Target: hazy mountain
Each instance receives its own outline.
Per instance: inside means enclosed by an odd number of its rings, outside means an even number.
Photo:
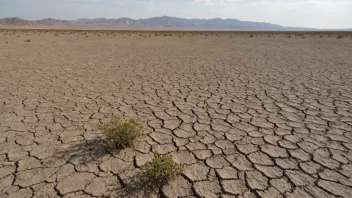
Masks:
[[[25,27],[49,27],[86,28],[84,27],[95,28],[122,29],[131,29],[129,28],[138,29],[186,29],[223,30],[263,30],[286,31],[293,30],[297,31],[302,30],[318,30],[320,29],[308,28],[290,27],[286,27],[269,23],[259,22],[242,21],[235,19],[222,19],[218,18],[210,19],[188,19],[165,16],[157,17],[134,20],[136,19],[126,18],[113,19],[99,18],[91,19],[81,18],[73,21],[52,19],[50,18],[34,21],[27,20],[19,18],[10,18],[0,19],[0,25],[6,26]],[[344,29],[344,31],[351,31],[352,29]]]
[[[48,18],[40,20],[34,21],[27,20],[15,17],[11,18],[0,19],[0,24],[6,26],[13,26],[20,27],[24,26],[28,27],[33,26],[72,26],[76,25],[72,21],[60,20]]]
[[[122,27],[143,28],[157,28],[180,29],[237,29],[260,30],[283,30],[285,27],[268,23],[261,23],[255,22],[241,21],[234,19],[222,19],[218,18],[206,20],[207,19],[187,19],[172,17],[164,16],[162,17],[156,17],[145,19],[140,19],[136,20],[128,18],[110,19],[101,18],[93,19],[79,19],[74,22],[75,24],[93,26],[101,26],[105,27],[118,26]]]
[[[0,19],[0,24],[4,25],[8,25],[23,26],[33,25],[32,21],[27,20],[15,17],[11,18]]]
[[[45,18],[47,19],[44,19],[36,21],[34,22],[37,24],[49,26],[57,26],[55,25],[66,26],[64,25],[70,26],[74,25],[74,23],[70,21],[64,20],[60,20],[49,18]]]

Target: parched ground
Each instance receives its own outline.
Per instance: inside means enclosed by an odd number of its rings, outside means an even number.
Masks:
[[[318,198],[339,197],[352,198],[352,35],[345,33],[343,38],[337,39],[337,34],[284,33],[280,34],[260,33],[225,33],[108,32],[58,31],[8,31],[2,30],[0,37],[0,197],[144,197],[220,197],[225,198],[278,197],[295,198],[314,197]],[[108,150],[102,144],[96,123],[109,121],[114,113],[126,117],[141,117],[145,126],[145,136],[136,142],[135,148],[120,151]],[[140,168],[156,152],[161,154],[172,153],[176,162],[187,165],[185,172],[160,188],[149,188],[145,174]]]

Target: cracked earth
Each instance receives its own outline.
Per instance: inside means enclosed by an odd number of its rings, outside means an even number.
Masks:
[[[291,39],[284,34],[255,33],[252,38],[246,33],[192,33],[152,33],[60,32],[55,36],[56,32],[12,31],[0,31],[0,197],[198,197],[247,198],[262,197],[275,198],[314,197],[319,198],[352,197],[352,40],[350,34],[339,40],[334,33],[331,37],[305,33],[305,38],[292,34]],[[140,117],[144,122],[145,135],[136,142],[135,147],[119,151],[107,149],[101,142],[101,134],[96,128],[97,123],[108,122],[114,113],[126,117]],[[161,154],[172,153],[174,161],[187,166],[185,172],[159,188],[149,188],[145,181],[145,174],[140,167],[156,152]],[[32,42],[22,42],[28,38]]]

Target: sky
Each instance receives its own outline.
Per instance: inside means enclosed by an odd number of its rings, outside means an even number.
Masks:
[[[229,18],[247,21],[266,22],[285,26],[298,27],[329,28],[352,28],[352,0],[0,0],[0,18],[13,17],[18,17],[31,20],[36,20],[46,18],[51,18],[69,20],[74,20],[80,18],[114,18],[127,17],[135,19],[146,18],[158,16],[170,16],[184,18],[200,18],[204,19],[217,18]]]

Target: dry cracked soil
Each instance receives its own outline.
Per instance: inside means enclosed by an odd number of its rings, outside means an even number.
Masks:
[[[343,38],[337,39],[337,33],[271,33],[259,32],[250,37],[248,33],[230,32],[146,32],[11,30],[0,30],[0,197],[193,197],[252,198],[257,197],[280,198],[315,198],[352,197],[352,40],[350,34],[345,33]],[[102,144],[100,132],[95,128],[98,123],[108,122],[115,113],[125,117],[139,117],[143,120],[145,135],[137,140],[134,147],[119,151],[108,149]],[[185,172],[159,187],[151,188],[141,167],[156,152],[161,154],[172,153],[174,161],[186,165]]]

